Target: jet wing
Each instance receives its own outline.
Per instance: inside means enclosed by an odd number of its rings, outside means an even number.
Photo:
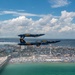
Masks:
[[[21,37],[37,37],[45,35],[46,34],[21,34],[17,36]]]
[[[57,41],[47,41],[47,43],[50,43],[48,44],[53,43],[57,43],[61,41],[59,40]]]
[[[40,42],[50,44],[60,42],[60,40],[54,41],[43,40]]]

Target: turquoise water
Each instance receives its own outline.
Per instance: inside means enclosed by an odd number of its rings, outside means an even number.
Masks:
[[[9,64],[4,68],[2,72],[0,72],[0,75],[75,75],[75,63],[24,63],[20,64]]]

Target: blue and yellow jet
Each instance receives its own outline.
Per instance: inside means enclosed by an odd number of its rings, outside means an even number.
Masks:
[[[21,37],[37,37],[45,35],[46,34],[21,34],[17,36]]]
[[[17,36],[20,36],[20,43],[17,45],[34,45],[38,46],[42,45],[46,45],[54,43],[61,42],[59,40],[57,41],[51,41],[45,40],[33,42],[27,42],[23,39],[26,37],[38,37],[46,34],[21,34]]]

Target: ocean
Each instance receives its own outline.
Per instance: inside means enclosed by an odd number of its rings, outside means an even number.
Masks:
[[[45,63],[28,63],[14,64],[8,64],[0,74],[1,75],[75,75],[75,63],[49,63],[43,62]]]

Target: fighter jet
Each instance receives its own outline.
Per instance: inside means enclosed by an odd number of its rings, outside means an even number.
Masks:
[[[61,41],[51,41],[45,40],[32,42],[27,42],[23,39],[26,37],[38,37],[43,35],[45,34],[21,34],[17,36],[20,36],[20,43],[17,45],[34,45],[38,46],[42,45],[46,45],[59,42]]]
[[[42,45],[46,45],[59,42],[61,41],[53,41],[41,42],[42,41],[36,42],[28,42],[22,41],[17,45],[34,45],[38,46]]]
[[[21,34],[17,36],[22,37],[38,37],[46,34]]]

